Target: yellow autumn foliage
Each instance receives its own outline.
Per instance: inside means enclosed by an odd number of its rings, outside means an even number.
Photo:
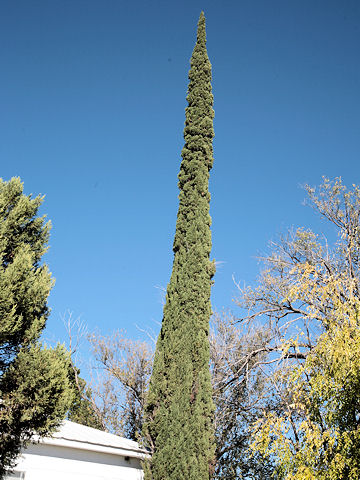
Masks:
[[[266,260],[267,267],[257,288],[243,291],[243,303],[250,311],[249,317],[265,320],[272,334],[270,343],[264,346],[271,355],[269,363],[274,366],[269,373],[269,382],[278,399],[277,407],[265,412],[255,423],[252,450],[273,459],[278,466],[276,478],[288,480],[356,480],[360,478],[360,284],[360,229],[359,225],[360,203],[360,190],[355,185],[350,192],[343,186],[339,178],[332,182],[325,179],[318,192],[308,187],[308,193],[313,206],[338,229],[336,245],[331,249],[319,236],[308,230],[300,229],[282,240]]]

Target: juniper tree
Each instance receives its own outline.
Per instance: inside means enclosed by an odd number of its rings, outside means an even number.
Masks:
[[[18,453],[35,432],[41,435],[46,434],[57,426],[66,413],[72,399],[72,389],[69,376],[69,356],[61,346],[54,349],[41,347],[38,340],[45,325],[49,312],[47,300],[53,281],[46,265],[41,263],[42,256],[46,250],[50,226],[43,217],[36,216],[43,197],[32,198],[23,194],[23,186],[19,178],[14,178],[7,182],[0,179],[0,479],[4,476],[8,468],[13,466]]]
[[[208,189],[209,172],[213,163],[213,97],[211,87],[211,67],[206,48],[205,18],[202,11],[198,24],[196,45],[191,56],[184,135],[185,145],[182,151],[182,160],[179,176],[179,205],[173,249],[174,255],[172,274],[167,290],[161,331],[157,343],[155,357],[148,398],[145,432],[153,450],[152,461],[146,474],[149,479],[160,480],[204,480],[210,477],[214,455],[213,412],[212,392],[209,368],[209,320],[211,312],[210,291],[215,268],[209,257],[211,249],[211,240],[209,207],[210,195]]]

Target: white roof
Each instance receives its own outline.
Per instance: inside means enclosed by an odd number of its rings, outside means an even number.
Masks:
[[[45,437],[40,440],[41,444],[54,445],[79,449],[88,450],[124,456],[140,458],[144,458],[149,454],[146,450],[140,447],[137,442],[123,438],[113,434],[65,420],[58,431],[53,433],[51,437]]]

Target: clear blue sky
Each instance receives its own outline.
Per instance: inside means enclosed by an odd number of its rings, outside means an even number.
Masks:
[[[162,294],[159,288],[167,286],[172,266],[172,246],[177,210],[177,175],[179,168],[189,59],[194,45],[197,18],[203,8],[207,19],[208,53],[213,66],[213,89],[215,100],[214,168],[211,173],[211,213],[213,220],[213,258],[221,262],[216,275],[212,298],[213,309],[233,308],[232,299],[236,291],[231,277],[251,283],[259,272],[256,257],[278,233],[293,225],[308,225],[321,232],[324,226],[302,202],[305,196],[300,184],[319,185],[322,176],[342,176],[345,183],[360,183],[359,168],[360,136],[360,2],[356,0],[207,0],[163,1],[83,0],[3,0],[0,4],[0,177],[21,176],[27,193],[46,193],[43,211],[52,222],[51,249],[46,259],[57,281],[50,298],[52,312],[46,335],[54,340],[66,338],[59,315],[70,309],[93,329],[97,326],[106,334],[117,328],[126,328],[130,335],[138,336],[134,325],[151,326],[162,317]]]

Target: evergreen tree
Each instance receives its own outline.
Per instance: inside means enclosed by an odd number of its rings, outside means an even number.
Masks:
[[[0,179],[0,479],[4,476],[8,468],[12,467],[20,450],[30,439],[34,432],[43,435],[57,427],[70,405],[73,395],[69,373],[69,357],[64,348],[59,346],[54,349],[44,348],[39,344],[38,339],[45,325],[49,312],[46,302],[53,283],[48,267],[40,263],[42,255],[46,252],[50,226],[43,217],[38,217],[37,213],[43,199],[39,196],[32,198],[23,194],[23,186],[19,178],[14,178],[7,182]]]
[[[204,480],[210,478],[214,454],[213,413],[212,391],[209,368],[209,320],[211,312],[210,292],[215,266],[209,259],[211,243],[208,182],[213,160],[212,140],[214,136],[213,127],[213,96],[211,90],[211,68],[206,49],[205,17],[202,11],[198,24],[196,44],[191,59],[184,136],[185,142],[179,176],[179,206],[173,250],[174,254],[173,270],[167,292],[161,331],[158,339],[148,399],[145,432],[153,451],[151,465],[147,467],[146,478],[157,480]]]
[[[91,388],[87,386],[86,381],[79,376],[80,370],[76,368],[76,376],[74,371],[74,367],[71,367],[70,372],[70,377],[74,386],[74,397],[67,416],[68,420],[80,424],[84,425],[104,431],[105,429],[100,413],[94,404],[93,396],[93,392]]]

